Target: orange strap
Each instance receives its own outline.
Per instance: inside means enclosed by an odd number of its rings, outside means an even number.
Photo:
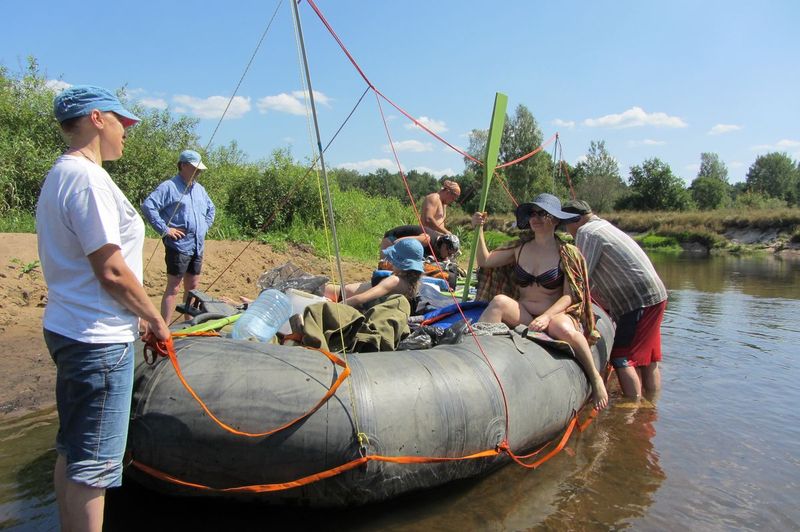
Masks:
[[[252,433],[238,430],[225,423],[215,415],[211,411],[186,380],[182,373],[171,337],[166,341],[157,341],[153,335],[142,338],[145,342],[145,352],[151,350],[162,356],[168,357],[174,368],[177,376],[184,387],[206,413],[212,419],[221,427],[231,433],[248,437],[261,437],[268,436],[285,429],[305,419],[314,413],[332,397],[338,388],[350,374],[350,369],[344,360],[325,350],[317,349],[336,365],[344,369],[331,387],[319,401],[310,410],[298,417],[278,427],[258,433]]]
[[[195,483],[187,482],[167,474],[134,460],[130,464],[157,479],[180,485],[207,491],[226,493],[258,493],[278,491],[294,488],[306,485],[335,476],[365,464],[371,461],[387,462],[408,464],[421,463],[429,463],[475,459],[495,456],[499,454],[500,450],[489,450],[462,457],[425,457],[403,456],[396,457],[373,455],[361,457],[339,466],[292,481],[280,483],[243,486],[228,488],[217,488]]]
[[[510,448],[507,441],[503,441],[497,448],[483,451],[460,457],[436,457],[371,455],[358,458],[336,467],[288,482],[282,483],[254,485],[225,488],[216,488],[200,484],[185,481],[134,460],[130,464],[150,475],[163,481],[207,491],[226,493],[257,493],[279,491],[303,486],[341,474],[372,461],[406,464],[416,464],[450,462],[493,457],[505,452],[515,462],[528,469],[536,469],[563,449],[577,425],[578,413],[575,413],[557,446],[544,456],[532,464],[527,464],[521,461],[536,455],[553,442],[546,444],[538,450],[528,455],[516,455]],[[589,423],[593,419],[595,414],[590,414]],[[588,425],[586,421],[583,426]]]

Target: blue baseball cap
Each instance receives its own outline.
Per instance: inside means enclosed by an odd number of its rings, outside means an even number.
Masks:
[[[75,85],[64,90],[54,98],[54,114],[60,124],[66,120],[90,114],[92,110],[96,109],[102,112],[113,112],[119,116],[124,127],[129,127],[141,121],[141,119],[126,109],[115,95],[106,89],[100,87],[88,85]]]
[[[192,150],[184,150],[179,157],[179,163],[187,163],[200,170],[205,170],[208,168],[202,163],[201,156],[198,152]]]
[[[397,241],[394,245],[387,248],[383,251],[385,257],[397,268],[404,271],[412,271],[423,272],[423,264],[424,250],[422,245],[417,239],[411,238],[406,238]]]

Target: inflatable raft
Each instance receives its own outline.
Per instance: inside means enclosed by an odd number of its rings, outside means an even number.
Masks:
[[[140,484],[167,494],[256,498],[269,502],[318,506],[346,506],[385,500],[405,493],[491,472],[512,458],[503,448],[521,454],[561,435],[590,396],[590,387],[582,370],[571,354],[533,341],[513,331],[511,336],[479,336],[481,350],[473,337],[465,335],[462,343],[423,350],[349,354],[344,360],[310,349],[217,338],[189,337],[175,340],[176,359],[184,379],[198,398],[192,396],[168,358],[161,358],[154,365],[140,364],[136,371],[128,450],[131,464],[126,473]],[[605,368],[615,331],[608,316],[595,306],[602,340],[592,349],[597,367]]]

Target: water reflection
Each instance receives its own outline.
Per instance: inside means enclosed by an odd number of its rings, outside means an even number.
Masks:
[[[55,460],[54,438],[57,425],[57,414],[53,408],[45,411],[29,415],[0,425],[0,528],[27,530],[57,530],[55,496],[52,487],[52,473]]]
[[[714,293],[732,291],[760,297],[777,297],[800,298],[800,257],[795,256],[757,255],[740,256],[728,255],[717,255],[699,257],[688,254],[678,256],[661,254],[654,254],[650,257],[669,290],[695,290]]]

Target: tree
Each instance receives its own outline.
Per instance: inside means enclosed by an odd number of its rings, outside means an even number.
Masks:
[[[630,171],[630,194],[619,201],[617,207],[622,209],[645,210],[686,210],[691,204],[691,198],[684,186],[683,180],[673,174],[669,166],[656,157],[645,161],[639,166],[632,167]]]
[[[725,164],[719,158],[718,154],[714,153],[705,152],[701,154],[701,164],[697,177],[709,177],[718,179],[724,183],[728,183],[728,170]]]
[[[557,190],[553,177],[553,166],[548,153],[540,152],[524,161],[497,171],[501,178],[505,180],[510,192],[518,202],[528,201],[537,194],[543,192],[552,192],[557,194],[564,191]],[[542,133],[532,113],[522,104],[516,108],[513,118],[506,117],[500,148],[499,162],[504,163],[517,159],[533,151],[542,144]],[[485,156],[488,131],[475,129],[471,132],[468,153],[482,162]],[[473,175],[483,176],[482,166],[465,157],[467,172]],[[499,203],[494,207],[500,207]],[[498,184],[491,187],[502,185]]]
[[[55,160],[68,146],[53,115],[52,105],[56,91],[50,88],[35,59],[29,58],[27,71],[14,77],[0,67],[0,216],[11,209],[34,213],[42,180]],[[195,131],[197,120],[185,117],[174,119],[168,111],[156,111],[133,105],[128,107],[144,120],[128,130],[125,146],[125,155],[122,159],[104,164],[114,180],[134,205],[138,205],[159,182],[175,174],[178,153],[185,148],[197,147],[198,137]],[[203,176],[205,183],[214,181],[215,170],[211,167]],[[121,91],[119,97],[125,103],[125,94]]]
[[[790,203],[798,203],[798,171],[796,163],[785,153],[772,152],[766,155],[759,156],[749,169],[746,177],[746,181],[749,190],[762,193],[772,197],[784,200]]]
[[[730,185],[715,177],[705,176],[699,176],[691,183],[691,187],[692,198],[700,210],[711,210],[721,208],[726,206],[731,202]]]
[[[696,178],[690,186],[693,200],[701,210],[712,210],[727,206],[731,203],[731,187],[728,183],[728,169],[716,153],[703,152],[701,156],[701,164]]]
[[[53,117],[52,104],[56,92],[47,86],[44,76],[39,73],[36,60],[29,57],[27,71],[13,76],[4,68],[0,66],[0,215],[10,211],[34,212],[42,180],[55,159],[65,150],[66,144],[61,136],[59,127]]]
[[[576,165],[573,181],[577,198],[586,200],[596,212],[605,212],[611,210],[618,199],[625,194],[626,186],[620,175],[618,161],[608,153],[604,140],[599,141],[591,141],[589,150],[585,159]]]

